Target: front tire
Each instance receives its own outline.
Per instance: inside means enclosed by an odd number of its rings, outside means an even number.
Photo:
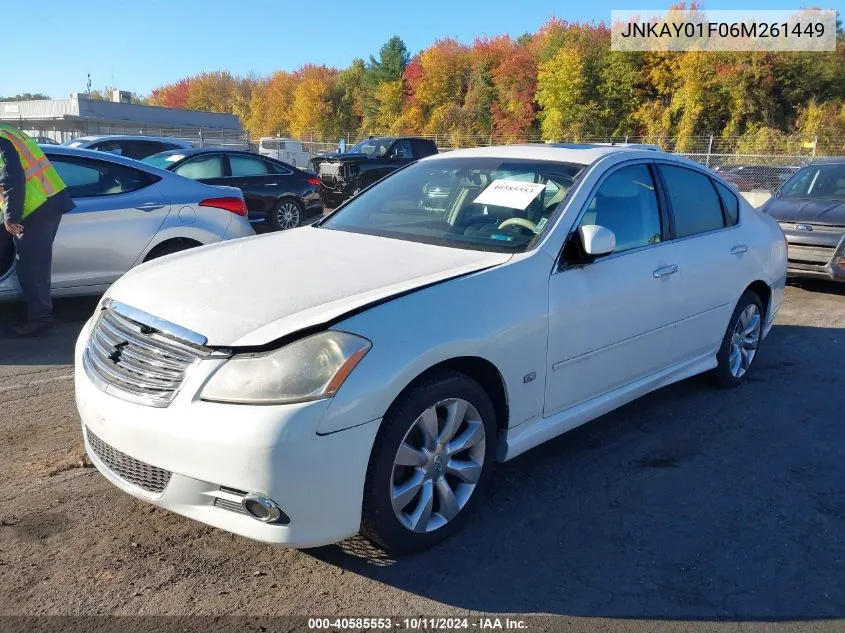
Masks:
[[[495,410],[487,393],[476,381],[458,372],[442,371],[413,385],[392,405],[385,416],[371,455],[365,486],[362,516],[362,533],[392,553],[399,554],[427,548],[443,540],[457,531],[488,484],[495,455],[497,424]]]
[[[757,354],[762,337],[764,310],[761,300],[755,292],[748,290],[741,297],[733,313],[717,356],[717,366],[711,373],[712,380],[721,388],[734,388],[743,382]]]

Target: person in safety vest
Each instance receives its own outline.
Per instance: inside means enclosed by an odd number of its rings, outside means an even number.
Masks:
[[[17,262],[17,274],[27,307],[27,322],[11,329],[6,334],[12,337],[25,337],[38,336],[49,332],[52,326],[51,278],[52,248],[62,215],[75,207],[65,184],[35,141],[12,126],[0,123],[0,208],[2,212],[5,231],[13,238]]]

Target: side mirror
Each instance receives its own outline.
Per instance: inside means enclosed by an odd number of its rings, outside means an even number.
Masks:
[[[608,228],[598,225],[586,225],[578,227],[578,235],[584,254],[591,258],[595,258],[605,256],[610,254],[616,249],[616,243],[615,234]]]

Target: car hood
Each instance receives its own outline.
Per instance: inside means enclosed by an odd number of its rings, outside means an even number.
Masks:
[[[325,324],[350,312],[430,284],[505,263],[512,255],[438,246],[315,227],[305,227],[295,230],[230,241],[179,253],[144,264],[130,271],[110,288],[108,297],[205,336],[211,346],[261,346],[303,329]]]
[[[765,212],[779,222],[799,222],[816,223],[832,225],[845,225],[845,205],[842,201],[830,200],[817,200],[772,198],[762,207]]]
[[[340,161],[352,163],[356,163],[365,162],[377,159],[385,159],[385,156],[376,156],[364,154],[350,153],[341,153],[333,152],[319,155],[315,157],[314,160],[323,161]]]

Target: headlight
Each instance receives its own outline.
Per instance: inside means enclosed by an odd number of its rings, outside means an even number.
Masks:
[[[314,400],[331,397],[340,387],[350,373],[371,347],[371,343],[367,339],[344,332],[327,331],[297,341],[278,350],[262,354],[234,356],[216,371],[201,392],[201,399],[215,402],[250,404],[279,404]]]

